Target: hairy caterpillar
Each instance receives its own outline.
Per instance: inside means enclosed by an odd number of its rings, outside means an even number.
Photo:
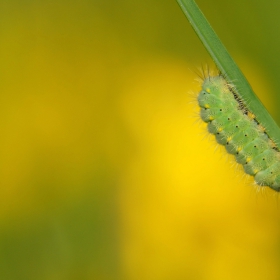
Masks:
[[[280,152],[274,143],[269,137],[257,119],[246,107],[240,98],[236,94],[233,86],[227,83],[222,75],[214,76],[207,76],[202,83],[202,88],[197,97],[198,103],[201,109],[200,114],[202,120],[207,123],[208,131],[215,136],[218,143],[225,146],[227,152],[234,155],[237,162],[243,165],[244,171],[248,174],[254,176],[255,183],[261,186],[267,186],[278,192],[280,191]]]

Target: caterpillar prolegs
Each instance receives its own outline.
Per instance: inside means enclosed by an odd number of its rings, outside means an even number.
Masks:
[[[225,146],[227,152],[234,155],[237,162],[243,165],[244,171],[248,174],[254,176],[255,183],[261,186],[267,186],[279,192],[280,190],[280,152],[258,121],[256,116],[249,111],[241,100],[234,91],[234,87],[227,83],[227,82],[221,74],[216,76],[209,76],[205,78],[202,84],[202,88],[197,98],[200,108],[200,115],[203,121],[207,123],[208,131],[215,136],[218,143]]]

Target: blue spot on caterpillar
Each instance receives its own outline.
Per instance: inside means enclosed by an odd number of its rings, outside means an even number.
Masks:
[[[243,165],[244,171],[248,174],[254,176],[255,182],[260,186],[267,186],[278,192],[280,191],[280,153],[273,141],[269,138],[264,129],[259,123],[256,118],[246,107],[242,101],[235,92],[233,86],[229,85],[222,75],[216,76],[209,76],[204,79],[201,90],[197,98],[200,109],[200,115],[202,120],[207,123],[208,131],[215,136],[218,143],[225,146],[228,153],[235,155],[236,161]]]

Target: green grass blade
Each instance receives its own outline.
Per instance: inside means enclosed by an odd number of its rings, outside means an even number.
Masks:
[[[182,10],[188,19],[191,25],[202,42],[214,61],[216,65],[228,82],[235,85],[237,93],[243,100],[248,109],[257,116],[258,121],[265,127],[268,134],[276,143],[278,148],[280,147],[280,129],[261,102],[255,94],[247,80],[218,37],[195,2],[192,0],[177,0]]]

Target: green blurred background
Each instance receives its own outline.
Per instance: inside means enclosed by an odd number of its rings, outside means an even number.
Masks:
[[[205,127],[198,124],[196,106],[188,93],[199,89],[196,72],[203,65],[214,65],[175,1],[162,0],[138,1],[71,0],[39,1],[0,0],[0,135],[0,279],[51,279],[122,279],[126,280],[237,279],[280,279],[280,219],[279,196],[271,191],[257,192],[251,178],[247,178],[220,147],[214,152],[216,145],[211,137],[206,136]],[[198,4],[275,119],[280,123],[279,73],[280,25],[280,1],[257,0],[216,1],[200,0]]]

